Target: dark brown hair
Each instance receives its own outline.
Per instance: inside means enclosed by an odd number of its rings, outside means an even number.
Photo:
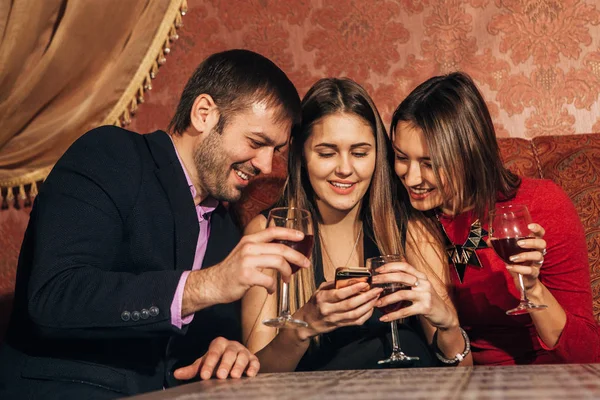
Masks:
[[[247,50],[236,49],[217,53],[210,56],[199,65],[192,76],[188,81],[183,91],[174,116],[169,125],[169,130],[175,134],[182,134],[191,124],[191,113],[194,102],[199,95],[204,94],[210,95],[219,109],[220,117],[216,128],[217,132],[221,132],[230,116],[235,113],[246,110],[253,102],[266,101],[269,107],[277,107],[276,122],[291,121],[294,126],[300,122],[300,100],[297,90],[283,71],[267,58],[257,53]]]
[[[520,183],[520,178],[504,167],[490,114],[483,98],[472,79],[465,73],[458,72],[447,75],[434,77],[426,81],[413,90],[400,104],[393,114],[390,131],[393,138],[399,121],[405,121],[422,131],[424,139],[428,147],[438,186],[440,182],[440,171],[444,173],[448,183],[444,195],[445,205],[453,210],[453,214],[458,214],[468,207],[473,207],[475,216],[483,220],[486,211],[494,208],[497,200],[513,198]],[[402,196],[407,199],[406,193]],[[401,191],[406,191],[402,186]]]

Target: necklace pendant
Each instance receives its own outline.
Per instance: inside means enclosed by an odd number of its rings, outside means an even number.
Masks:
[[[440,222],[446,241],[446,251],[448,258],[448,263],[453,264],[460,282],[462,285],[464,278],[468,265],[479,268],[483,267],[475,250],[488,248],[487,244],[483,239],[483,237],[488,235],[488,232],[482,228],[481,222],[477,219],[471,224],[469,234],[464,244],[460,245],[455,244],[450,240],[442,223]]]

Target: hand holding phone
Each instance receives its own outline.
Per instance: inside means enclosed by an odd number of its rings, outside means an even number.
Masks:
[[[364,268],[354,268],[340,267],[336,269],[335,278],[335,288],[338,289],[362,282],[371,283],[371,273],[368,269]],[[369,286],[362,291],[367,291],[371,288]]]

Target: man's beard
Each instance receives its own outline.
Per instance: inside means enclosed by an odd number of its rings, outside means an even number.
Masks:
[[[223,147],[221,134],[214,127],[208,135],[197,147],[194,151],[194,162],[202,189],[210,196],[220,201],[235,202],[239,200],[242,194],[242,189],[237,187],[229,186],[229,174],[235,167],[251,175],[255,175],[259,172],[249,163],[237,163],[229,166],[226,154]]]

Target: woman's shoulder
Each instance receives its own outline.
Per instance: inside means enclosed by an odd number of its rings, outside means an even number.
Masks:
[[[561,202],[569,199],[567,195],[562,188],[550,179],[544,179],[522,178],[522,182],[517,191],[515,200],[520,200],[521,202],[528,201],[539,203],[540,201],[553,203],[553,202],[557,201]]]
[[[256,233],[265,229],[267,224],[267,220],[266,216],[261,213],[258,214],[258,215],[251,219],[249,223],[245,226],[243,233],[245,235]]]

